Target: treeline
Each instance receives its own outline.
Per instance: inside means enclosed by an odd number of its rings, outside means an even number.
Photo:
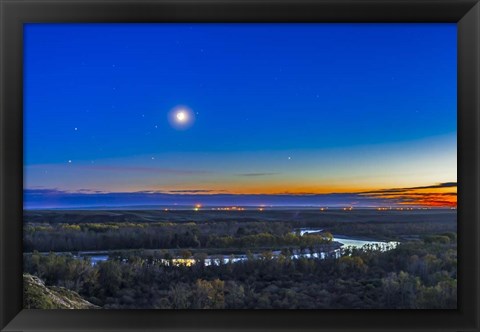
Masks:
[[[448,211],[440,211],[430,214],[420,212],[408,214],[408,218],[417,218],[413,221],[405,221],[403,214],[391,213],[386,214],[369,211],[325,213],[307,210],[298,212],[269,211],[259,212],[249,211],[233,212],[213,211],[179,211],[175,212],[149,211],[112,212],[104,211],[77,212],[71,211],[27,212],[24,225],[24,250],[30,253],[34,250],[45,251],[116,250],[125,249],[190,248],[202,249],[216,246],[222,248],[245,248],[250,245],[249,241],[257,242],[261,238],[269,243],[266,247],[271,245],[288,246],[310,246],[299,238],[293,239],[287,236],[296,229],[304,227],[323,230],[335,234],[384,240],[401,241],[415,239],[420,237],[448,232],[456,232],[456,215]],[[347,215],[356,222],[344,221]]]
[[[377,250],[352,250],[339,259],[291,259],[289,255],[281,255],[276,258],[266,253],[259,259],[209,266],[198,264],[191,266],[168,266],[152,263],[152,258],[140,252],[127,256],[92,265],[88,259],[79,260],[67,255],[54,255],[28,254],[24,256],[25,271],[38,276],[49,285],[63,286],[76,291],[87,300],[104,308],[208,309],[212,308],[247,309],[311,309],[360,308],[367,309],[390,308],[456,308],[457,259],[456,234],[452,233],[417,241],[411,241],[400,245],[395,249],[385,252]]]
[[[44,252],[53,251],[112,250],[129,249],[186,248],[246,248],[252,243],[258,243],[264,240],[265,247],[277,245],[282,246],[311,246],[310,239],[294,238],[290,237],[290,233],[301,227],[309,227],[324,230],[334,234],[339,234],[383,240],[408,240],[448,232],[456,232],[456,223],[454,219],[448,222],[444,221],[440,222],[428,221],[416,223],[396,222],[360,222],[356,223],[299,221],[295,223],[282,221],[248,221],[242,222],[234,221],[184,222],[180,223],[170,222],[142,222],[70,223],[25,223],[24,228],[24,252],[31,252],[35,250]]]
[[[315,227],[327,229],[334,234],[338,234],[378,239],[379,240],[393,240],[417,238],[434,234],[438,234],[448,232],[456,232],[457,230],[456,218],[446,221],[434,221],[426,219],[426,220],[419,222],[412,222],[408,221],[404,222],[398,222],[394,220],[385,222],[367,222],[369,221],[354,223],[325,223],[323,224],[318,222],[316,223],[311,222],[306,224],[315,224]]]
[[[97,223],[81,224],[42,224],[38,225],[27,224],[24,230],[24,252],[31,252],[35,250],[42,252],[54,251],[59,252],[95,250],[149,249],[192,248],[196,249],[207,248],[261,248],[292,246],[292,247],[311,248],[331,243],[333,236],[328,232],[303,236],[291,233],[289,228],[280,223],[269,224],[257,222],[240,226],[235,223],[218,223],[196,225],[195,223],[176,224],[166,223],[115,223],[101,224]]]

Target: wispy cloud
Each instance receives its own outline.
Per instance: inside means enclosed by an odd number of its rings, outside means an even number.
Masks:
[[[204,174],[211,172],[206,170],[184,169],[178,169],[158,167],[148,167],[126,166],[122,166],[100,165],[81,165],[76,167],[84,169],[104,171],[113,172],[136,172],[154,174],[177,174],[181,175],[196,174]]]
[[[105,191],[100,190],[86,189],[64,190],[63,190],[56,188],[37,188],[33,187],[28,189],[24,189],[23,192],[26,195],[57,195],[80,194],[103,194],[110,193]]]
[[[258,172],[260,173],[241,173],[237,174],[238,176],[249,177],[257,177],[266,176],[270,176],[278,174],[279,173],[271,172],[262,172],[264,173]]]
[[[412,189],[421,189],[438,188],[456,187],[457,187],[457,182],[444,182],[446,183],[441,183],[429,186],[425,186],[415,187],[409,188]]]
[[[446,182],[444,183],[440,183],[432,185],[412,187],[396,188],[380,189],[378,190],[362,192],[362,194],[374,194],[379,193],[377,194],[394,193],[400,193],[412,190],[429,189],[451,188],[453,188],[457,187],[457,182]]]
[[[137,191],[133,193],[137,193],[141,194],[143,193],[154,194],[202,194],[215,193],[224,192],[228,192],[225,190],[219,190],[199,189],[186,189],[182,190],[147,190]]]
[[[78,189],[73,192],[75,192],[79,193],[92,194],[107,193],[108,192],[100,190],[86,189]]]
[[[43,188],[31,187],[33,188],[24,189],[24,194],[31,195],[65,195],[80,194],[78,195],[87,194],[107,194],[130,195],[153,194],[170,194],[174,195],[191,194],[198,194],[221,193],[228,193],[228,190],[193,189],[173,190],[145,190],[130,192],[117,192],[88,189],[62,190],[57,188]]]
[[[178,194],[187,193],[204,193],[221,192],[228,192],[225,190],[215,190],[197,189],[192,189],[190,190],[186,189],[184,190],[170,190],[166,192],[171,193],[180,193]]]
[[[457,204],[457,182],[446,182],[426,186],[422,186],[399,188],[382,189],[373,191],[362,192],[360,195],[369,197],[390,199],[397,202],[398,204],[407,205],[436,206],[448,206],[455,207]]]
[[[407,194],[409,195],[408,196],[416,197],[414,196],[423,197],[421,196],[426,197],[433,195],[440,196],[457,196],[457,193],[437,193],[433,192],[421,193],[412,192]],[[400,193],[395,193],[387,192],[389,193],[378,194],[384,197],[392,196],[393,197],[397,197],[402,194]]]
[[[67,191],[57,189],[57,188],[32,188],[28,189],[24,189],[23,191],[24,195],[41,195],[60,194],[67,194]]]

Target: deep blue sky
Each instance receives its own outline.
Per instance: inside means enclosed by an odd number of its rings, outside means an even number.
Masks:
[[[25,29],[25,189],[42,188],[75,191],[82,189],[112,192],[195,190],[236,193],[324,192],[393,187],[409,187],[456,180],[456,24],[26,24]],[[170,110],[185,104],[196,116],[190,128],[182,130],[172,127],[167,118]]]

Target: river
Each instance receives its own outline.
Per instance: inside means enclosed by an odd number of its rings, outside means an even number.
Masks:
[[[291,259],[298,259],[302,257],[309,258],[316,258],[323,259],[333,256],[337,258],[341,257],[345,248],[359,249],[366,248],[377,249],[384,251],[393,249],[400,243],[395,241],[385,242],[381,241],[357,239],[344,236],[334,236],[333,241],[341,244],[340,248],[327,252],[316,252],[312,253],[306,252],[297,252],[291,255]],[[240,262],[248,259],[247,255],[209,255],[204,261],[205,266],[215,265]],[[73,256],[81,260],[85,257],[89,257],[92,265],[96,265],[100,262],[106,261],[110,258],[108,251],[83,251]],[[181,258],[178,256],[170,260],[160,259],[159,262],[166,265],[172,264],[177,266],[180,265],[190,266],[196,263],[195,259],[191,258]],[[317,233],[322,232],[322,229],[304,228],[293,231],[302,236],[306,234]],[[272,257],[278,257],[282,251],[272,251]],[[255,258],[260,258],[261,254],[258,253],[251,255]]]

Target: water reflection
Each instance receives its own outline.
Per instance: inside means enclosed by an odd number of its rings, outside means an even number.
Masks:
[[[380,241],[364,240],[340,236],[334,236],[333,241],[339,243],[341,247],[327,251],[314,252],[295,250],[290,257],[291,259],[310,258],[322,259],[333,258],[338,258],[349,253],[351,249],[358,249],[388,251],[395,248],[400,243],[395,241],[385,242]],[[242,262],[250,258],[255,259],[259,259],[263,258],[263,254],[257,253],[249,256],[245,255],[209,255],[204,259],[200,260],[193,258],[181,258],[178,256],[170,260],[164,259],[160,259],[154,260],[156,264],[179,266],[192,266],[202,261],[205,266],[217,265]],[[89,257],[92,265],[96,265],[100,262],[107,261],[109,258],[108,252],[79,252],[74,258],[82,259],[85,257]],[[307,234],[320,233],[324,229],[301,228],[293,232],[302,236]],[[271,252],[272,258],[278,258],[281,254],[281,250]]]

